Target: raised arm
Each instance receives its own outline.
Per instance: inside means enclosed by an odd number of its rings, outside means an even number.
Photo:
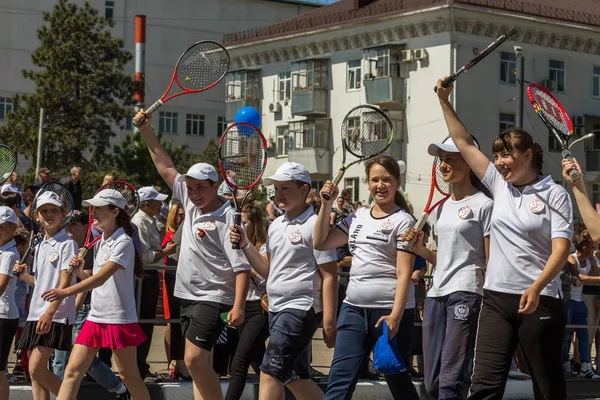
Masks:
[[[476,175],[481,179],[483,179],[490,163],[490,161],[485,154],[480,151],[474,144],[473,139],[471,135],[459,119],[452,105],[449,100],[449,96],[453,89],[453,84],[446,88],[441,85],[442,80],[437,80],[437,93],[444,117],[450,136],[459,150],[462,156]]]
[[[579,179],[575,182],[570,178],[569,173],[573,168],[582,171],[578,163],[575,159],[571,162],[566,159],[562,159],[562,165],[563,170],[562,173],[563,177],[572,187],[574,196],[582,218],[584,223],[594,242],[600,241],[600,216],[596,211],[589,199],[586,189],[584,179]]]
[[[348,236],[339,229],[335,227],[330,230],[330,211],[338,193],[338,187],[330,181],[327,181],[321,190],[321,196],[322,204],[320,208],[315,228],[313,243],[314,248],[321,251],[330,250],[344,245],[348,240]],[[325,199],[322,195],[324,193],[330,193],[329,199]]]
[[[140,110],[133,119],[137,121],[145,119],[145,120],[139,127],[140,132],[148,148],[149,152],[158,172],[168,186],[172,189],[178,172],[171,158],[155,135],[151,126],[151,114],[147,114],[144,110]]]

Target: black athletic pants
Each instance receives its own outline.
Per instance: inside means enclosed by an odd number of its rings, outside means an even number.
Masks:
[[[491,399],[502,399],[512,359],[517,345],[521,346],[525,361],[532,377],[535,400],[563,400],[567,398],[566,387],[562,369],[561,351],[566,319],[562,299],[540,296],[539,304],[535,312],[529,315],[518,315],[520,295],[503,293],[485,290],[482,309],[480,315],[475,354],[473,378],[468,400]]]
[[[156,317],[158,299],[160,290],[159,285],[159,272],[154,270],[147,270],[142,281],[140,315],[140,319],[155,319]],[[141,377],[144,379],[150,372],[147,360],[151,346],[154,327],[155,323],[145,323],[139,325],[148,339],[137,347],[137,362]]]

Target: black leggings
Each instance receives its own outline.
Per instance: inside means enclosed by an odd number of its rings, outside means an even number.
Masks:
[[[260,301],[247,301],[245,308],[245,321],[238,328],[239,341],[231,365],[230,372],[231,377],[226,395],[224,400],[239,400],[244,390],[249,366],[251,365],[257,376],[260,372],[259,368],[265,351],[265,342],[269,335],[268,315],[261,307]]]

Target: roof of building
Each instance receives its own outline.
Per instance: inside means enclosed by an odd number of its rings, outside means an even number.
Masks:
[[[600,0],[594,0],[341,0],[334,3],[303,14],[286,21],[265,27],[246,31],[233,33],[225,35],[224,41],[226,45],[234,45],[253,42],[285,35],[306,32],[344,24],[360,22],[385,16],[438,6],[458,6],[477,10],[498,11],[520,15],[590,26],[600,26]],[[356,8],[359,3],[366,4]]]

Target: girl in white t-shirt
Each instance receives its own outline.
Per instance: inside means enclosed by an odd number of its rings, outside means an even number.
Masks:
[[[531,373],[536,398],[563,400],[567,398],[566,385],[562,369],[561,352],[566,321],[558,277],[568,257],[573,230],[571,198],[563,187],[555,183],[551,176],[542,176],[543,150],[526,131],[511,129],[500,134],[493,143],[494,164],[474,145],[472,137],[458,118],[449,100],[452,87],[444,88],[439,80],[437,86],[437,94],[450,135],[468,165],[490,191],[495,201],[491,219],[489,260],[487,265],[482,308],[480,315],[475,349],[474,370],[468,399],[502,398],[514,351],[519,345]]]
[[[94,225],[103,230],[102,239],[94,245],[94,259],[93,276],[88,276],[81,268],[84,263],[83,258],[73,257],[70,264],[76,268],[75,273],[83,281],[66,289],[55,289],[44,292],[42,296],[47,301],[66,298],[74,298],[76,294],[92,290],[91,311],[76,340],[65,371],[64,381],[57,396],[58,400],[75,399],[80,383],[100,347],[112,348],[122,380],[133,398],[142,400],[151,398],[140,376],[136,360],[136,347],[147,339],[137,321],[134,294],[134,275],[141,276],[143,272],[141,261],[136,251],[131,237],[133,232],[126,209],[126,201],[120,193],[111,189],[105,189],[96,194],[94,198],[83,202],[83,206],[90,206]]]
[[[75,321],[75,299],[44,301],[40,296],[45,290],[56,288],[65,288],[73,283],[73,277],[67,273],[69,261],[78,250],[77,245],[61,227],[66,216],[59,194],[47,190],[36,199],[36,218],[46,234],[36,248],[32,267],[35,277],[25,272],[26,265],[17,262],[12,271],[29,285],[34,287],[29,306],[27,321],[21,336],[19,348],[28,350],[29,358],[29,369],[32,381],[33,399],[48,399],[51,393],[57,396],[61,383],[61,379],[48,369],[48,362],[55,349],[66,351],[71,350],[72,340],[72,325]]]
[[[13,235],[17,227],[17,217],[15,213],[11,208],[4,206],[0,206],[0,399],[8,399],[9,393],[9,385],[5,375],[8,358],[11,352],[11,347],[14,336],[17,331],[19,322],[19,312],[15,301],[16,279],[13,275],[13,267],[20,258]]]
[[[435,266],[432,282],[425,301],[423,320],[423,344],[425,387],[432,398],[463,398],[464,385],[470,375],[469,371],[472,360],[483,293],[484,274],[489,246],[490,222],[494,202],[483,193],[488,192],[463,159],[451,138],[447,138],[443,143],[432,143],[428,149],[429,154],[440,158],[440,169],[444,181],[452,184],[452,196],[436,209],[436,230],[438,234],[437,253],[427,249],[421,240],[422,232],[416,240],[413,227],[406,237],[409,241],[415,239],[412,250]]]
[[[409,355],[412,330],[415,320],[415,305],[414,286],[411,280],[415,258],[414,254],[405,250],[403,246],[403,235],[414,223],[412,216],[407,213],[407,204],[400,192],[400,170],[397,162],[386,154],[367,161],[365,169],[369,192],[374,201],[373,208],[361,208],[340,222],[333,229],[329,229],[329,212],[338,193],[338,188],[329,181],[324,186],[320,193],[330,193],[329,200],[324,199],[315,227],[314,246],[320,250],[334,249],[347,243],[353,256],[348,287],[338,319],[334,354],[324,399],[338,400],[350,398],[355,388],[364,359],[383,332],[383,322],[388,325],[389,337],[397,340],[399,353],[407,363]],[[408,371],[384,376],[394,399],[419,399]]]

